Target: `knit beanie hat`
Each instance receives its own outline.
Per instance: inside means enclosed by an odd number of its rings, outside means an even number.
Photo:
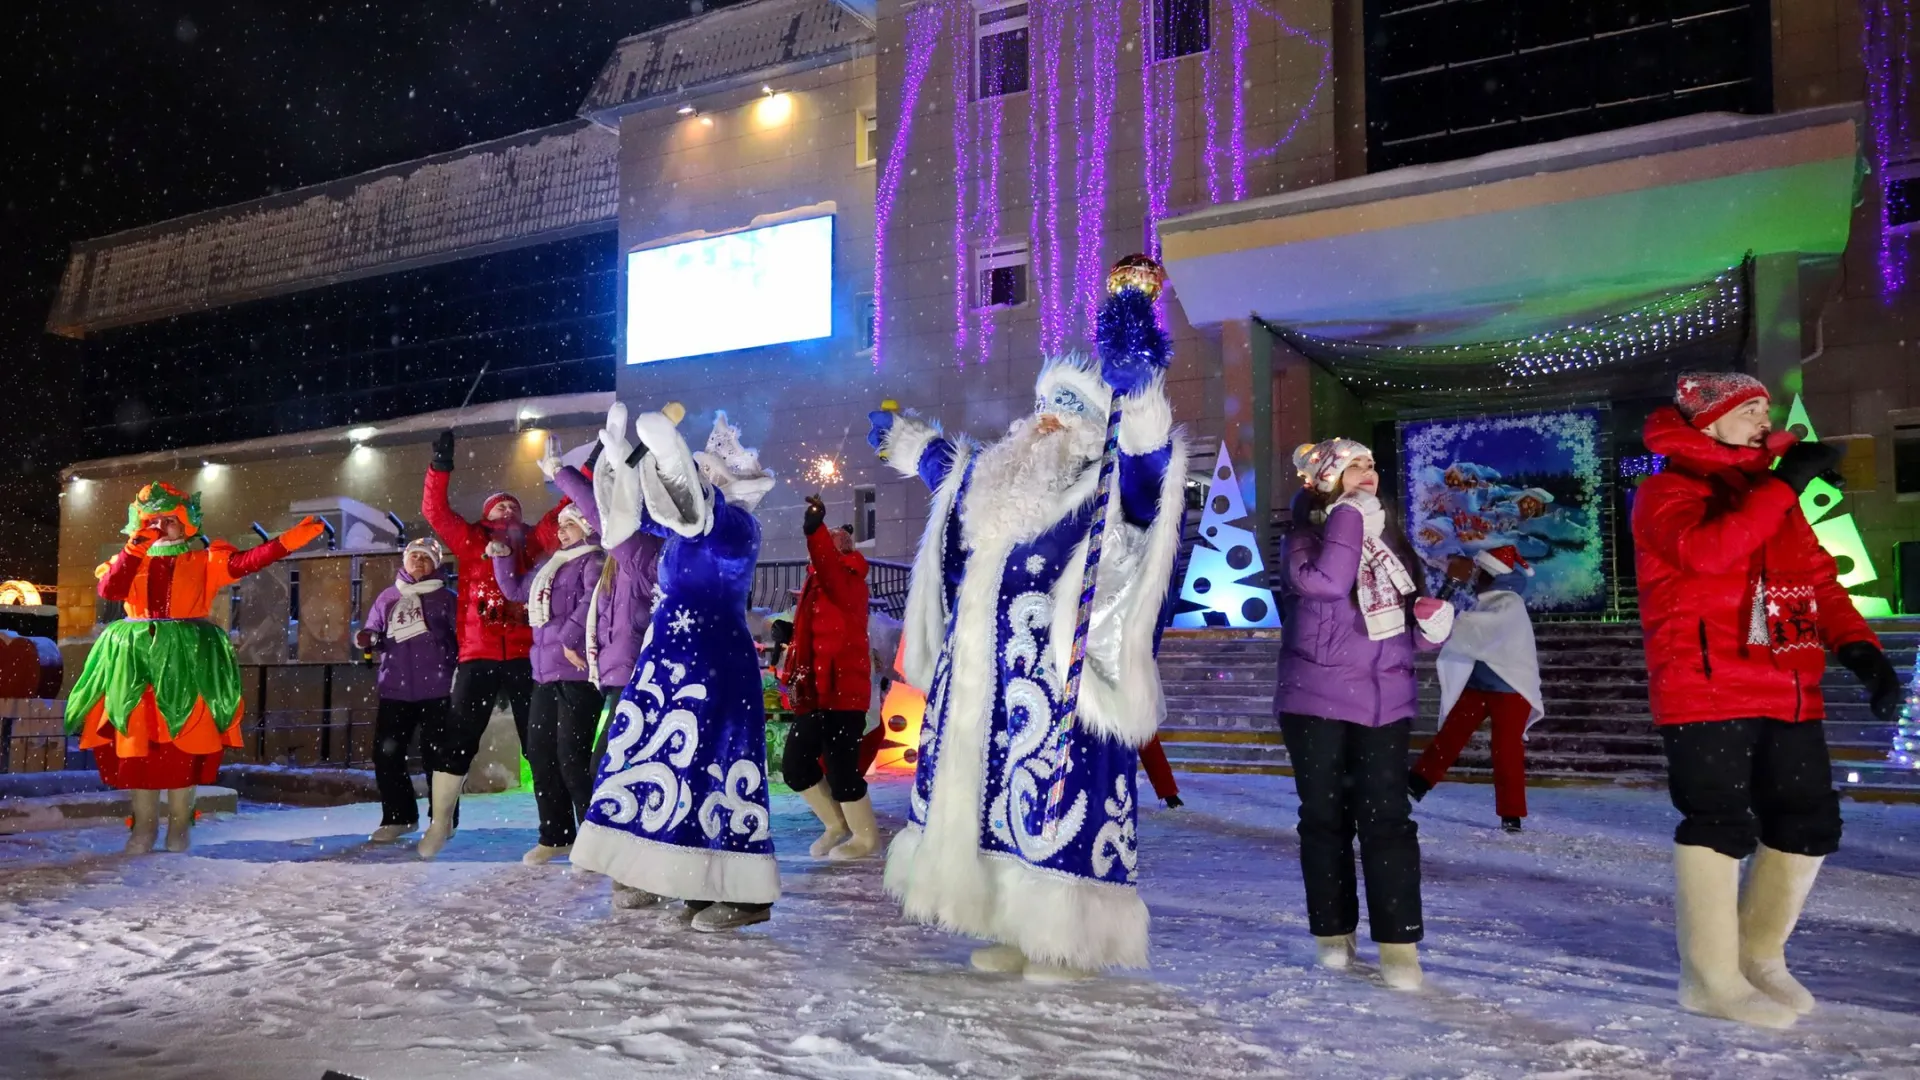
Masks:
[[[1353,440],[1335,437],[1318,443],[1303,444],[1293,454],[1293,463],[1305,486],[1329,493],[1335,490],[1343,473],[1358,458],[1372,456],[1372,451],[1366,446]]]
[[[1692,372],[1681,374],[1676,385],[1675,404],[1682,415],[1696,430],[1703,430],[1736,408],[1755,398],[1771,402],[1770,394],[1765,385],[1753,376],[1735,372]]]
[[[444,564],[444,551],[437,539],[430,537],[421,537],[408,543],[404,549],[403,556],[417,552],[424,554],[430,558],[436,568]]]
[[[557,515],[557,521],[562,522],[572,521],[586,535],[591,536],[595,534],[594,529],[582,510],[576,504],[569,502],[561,507]]]
[[[503,502],[512,502],[517,509],[521,507],[520,499],[508,492],[497,492],[488,496],[482,507],[482,519],[488,518],[496,506]]]

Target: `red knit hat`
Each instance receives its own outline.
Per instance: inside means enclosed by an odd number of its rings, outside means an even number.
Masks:
[[[1764,384],[1752,376],[1735,372],[1692,372],[1681,374],[1676,385],[1675,404],[1682,415],[1695,429],[1703,430],[1734,409],[1755,398],[1771,402],[1770,394]]]
[[[502,502],[512,502],[518,509],[521,505],[520,500],[512,494],[507,492],[497,492],[488,496],[483,505],[481,515],[483,519],[489,518],[494,508]]]

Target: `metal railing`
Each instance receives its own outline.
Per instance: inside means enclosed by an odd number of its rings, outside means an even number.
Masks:
[[[794,605],[795,594],[805,585],[808,560],[769,560],[756,565],[749,603],[751,607],[782,611]],[[911,569],[908,564],[869,559],[868,581],[871,607],[896,619],[904,614]]]

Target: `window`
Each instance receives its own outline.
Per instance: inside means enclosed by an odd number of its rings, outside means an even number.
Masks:
[[[877,308],[873,293],[868,292],[855,295],[855,313],[858,332],[860,352],[870,352],[875,348],[878,330],[877,319]]]
[[[1029,248],[1026,240],[1009,240],[977,249],[975,256],[976,279],[975,307],[981,309],[1018,307],[1027,301],[1027,282],[1029,262]]]
[[[855,144],[856,158],[856,165],[860,167],[872,166],[876,163],[877,145],[877,109],[867,108],[859,111],[857,115],[856,140]]]
[[[1920,496],[1920,418],[1909,422],[1897,422],[1893,430],[1893,450],[1896,494],[1901,497]]]
[[[874,539],[877,531],[877,489],[868,485],[854,488],[854,536],[856,543],[864,543]]]
[[[976,97],[982,99],[1025,92],[1029,85],[1029,11],[1027,3],[1003,4],[977,4],[975,29]]]
[[[1920,160],[1889,165],[1885,188],[1886,220],[1889,231],[1898,234],[1920,233]]]
[[[1152,27],[1153,37],[1153,60],[1163,61],[1207,51],[1210,41],[1210,0],[1152,0],[1154,7]]]

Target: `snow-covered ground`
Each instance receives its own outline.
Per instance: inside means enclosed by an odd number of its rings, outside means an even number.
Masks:
[[[375,1080],[645,1076],[954,1077],[1713,1077],[1920,1077],[1920,807],[1847,806],[1847,845],[1829,864],[1788,955],[1825,1007],[1790,1033],[1759,1032],[1680,1013],[1673,1004],[1669,845],[1673,815],[1661,792],[1592,788],[1536,789],[1527,833],[1497,832],[1488,787],[1444,785],[1419,808],[1425,852],[1429,990],[1405,996],[1379,986],[1369,962],[1345,975],[1310,968],[1288,780],[1262,777],[1185,777],[1187,809],[1148,812],[1142,823],[1142,868],[1153,917],[1153,969],[1089,983],[1046,987],[967,971],[968,941],[901,922],[880,889],[880,861],[829,867],[804,857],[811,819],[795,797],[777,800],[775,825],[787,891],[771,922],[734,936],[697,936],[660,912],[609,912],[606,882],[517,863],[535,834],[529,795],[471,797],[460,834],[437,863],[420,864],[408,849],[363,847],[377,807],[251,811],[201,827],[191,856],[122,857],[118,829],[0,837],[0,1077],[317,1079],[326,1067]],[[899,820],[906,788],[896,780],[875,788],[884,816]]]

